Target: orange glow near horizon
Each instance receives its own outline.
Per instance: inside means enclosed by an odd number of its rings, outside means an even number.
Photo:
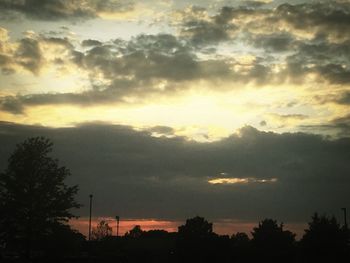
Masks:
[[[156,219],[125,219],[120,221],[119,230],[119,235],[122,236],[127,232],[131,230],[135,225],[140,225],[142,230],[146,231],[153,230],[164,230],[170,232],[177,232],[179,226],[186,223],[183,221],[160,220]],[[258,224],[257,222],[246,222],[235,220],[229,219],[224,220],[219,220],[213,223],[213,231],[220,235],[228,235],[230,236],[238,232],[243,232],[247,234],[251,237],[251,233]],[[86,236],[88,236],[88,230],[89,220],[86,216],[82,218],[69,220],[70,226]],[[117,224],[115,219],[110,217],[101,217],[97,218],[92,218],[92,228],[96,227],[101,220],[105,220],[109,225],[112,229],[112,235],[116,235],[117,231]],[[289,224],[284,224],[285,229],[291,231],[296,234],[297,239],[303,235],[303,232],[307,225],[306,223],[293,223]]]
[[[171,221],[151,219],[126,219],[120,220],[119,229],[119,235],[123,235],[137,225],[140,225],[142,230],[147,231],[151,230],[160,229],[165,230],[169,232],[176,232],[178,227],[182,223],[178,221]],[[69,221],[69,224],[75,229],[86,236],[88,235],[88,231],[89,219],[87,218],[81,218],[77,219],[73,219]],[[92,228],[97,226],[100,221],[104,220],[108,223],[111,228],[112,226],[112,231],[113,235],[116,235],[117,229],[117,224],[115,219],[110,217],[101,217],[97,218],[92,218]]]

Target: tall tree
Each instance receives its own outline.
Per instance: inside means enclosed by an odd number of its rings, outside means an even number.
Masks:
[[[140,238],[144,233],[144,231],[142,230],[140,225],[135,225],[132,229],[125,234],[126,237],[135,238]]]
[[[253,249],[255,253],[256,259],[262,259],[267,262],[293,262],[293,258],[295,241],[295,234],[287,230],[284,230],[284,223],[278,224],[276,220],[270,219],[265,219],[261,221],[257,227],[253,228],[252,237],[252,243]]]
[[[213,233],[213,225],[207,221],[202,217],[196,216],[196,217],[189,219],[186,220],[186,224],[184,225],[179,226],[178,231],[179,235],[188,238],[198,238],[211,237]]]
[[[179,261],[184,262],[223,262],[220,260],[215,260],[214,257],[219,254],[217,251],[216,237],[217,237],[215,233],[213,233],[213,224],[209,222],[203,217],[197,216],[193,218],[187,219],[185,224],[178,227],[177,244],[177,253],[179,257]]]
[[[350,252],[349,239],[349,232],[347,228],[342,228],[334,216],[330,217],[323,215],[319,216],[316,212],[312,217],[312,221],[308,223],[309,227],[306,229],[301,241],[301,246],[304,257],[308,260],[311,258],[315,258],[331,260],[340,259],[346,256],[349,257]]]
[[[295,234],[287,230],[282,229],[284,228],[284,223],[278,224],[276,220],[270,219],[265,219],[259,223],[258,227],[253,228],[252,237],[253,235],[252,241],[254,245],[265,250],[268,249],[284,248],[292,246],[295,241]]]
[[[0,235],[7,245],[12,244],[19,244],[24,246],[28,253],[34,242],[53,232],[53,228],[57,228],[57,224],[63,224],[74,216],[71,212],[71,208],[78,208],[81,206],[73,199],[78,190],[78,186],[66,186],[65,179],[70,175],[70,171],[64,166],[59,166],[58,160],[51,157],[53,143],[49,139],[42,137],[35,137],[28,139],[17,145],[15,150],[8,160],[8,165],[5,171],[0,174]]]
[[[100,221],[98,225],[92,231],[92,240],[100,241],[107,237],[112,236],[112,229],[106,221],[102,220],[103,221]]]

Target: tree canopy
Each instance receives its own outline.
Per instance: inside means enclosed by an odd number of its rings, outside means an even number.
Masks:
[[[125,234],[126,237],[134,238],[138,238],[141,237],[144,232],[143,230],[142,230],[140,225],[135,225],[132,229]]]
[[[57,225],[64,223],[74,216],[71,211],[72,208],[78,208],[81,206],[73,199],[78,190],[78,186],[66,186],[65,179],[70,175],[70,171],[65,167],[59,165],[58,160],[50,156],[53,146],[52,140],[42,137],[32,137],[17,145],[14,151],[8,160],[8,165],[4,172],[0,173],[0,231],[2,239],[8,244],[12,242],[20,242],[31,243],[53,232]]]
[[[252,237],[252,247],[254,251],[256,259],[262,259],[267,262],[293,262],[293,248],[295,244],[295,234],[287,230],[282,229],[284,228],[284,223],[278,224],[276,220],[270,219],[263,219],[257,227],[253,228]]]
[[[186,224],[184,225],[179,226],[178,231],[179,235],[181,235],[185,237],[194,238],[198,238],[210,236],[213,234],[213,228],[212,224],[207,221],[202,217],[196,216],[196,217],[189,219],[186,220]]]
[[[334,216],[329,217],[315,213],[312,217],[312,219],[301,240],[301,246],[304,251],[307,257],[314,257],[315,253],[319,258],[327,259],[325,258],[342,258],[345,252],[348,247],[349,237],[349,230],[345,227],[341,227]]]

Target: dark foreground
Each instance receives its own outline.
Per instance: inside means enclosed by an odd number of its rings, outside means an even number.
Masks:
[[[262,220],[257,227],[253,229],[251,239],[244,233],[237,233],[231,236],[221,236],[212,232],[212,224],[207,222],[204,218],[198,217],[187,220],[185,225],[179,227],[179,232],[171,233],[161,230],[143,231],[137,226],[122,237],[106,236],[96,236],[94,241],[86,241],[82,235],[76,232],[68,237],[56,235],[54,239],[48,239],[41,243],[32,244],[30,250],[24,251],[12,249],[3,249],[1,262],[61,262],[65,263],[74,262],[155,262],[217,262],[221,263],[248,262],[280,262],[287,263],[310,262],[350,262],[349,232],[346,226],[340,227],[333,218],[321,217],[315,214],[311,223],[300,241],[295,241],[295,235],[289,231],[283,230],[283,224],[278,225],[276,221],[269,219]]]

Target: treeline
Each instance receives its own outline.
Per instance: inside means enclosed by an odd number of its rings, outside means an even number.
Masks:
[[[143,231],[140,226],[136,226],[121,237],[112,236],[111,229],[106,221],[101,221],[99,225],[93,229],[92,240],[88,241],[82,234],[73,230],[68,226],[58,226],[55,231],[32,244],[32,253],[30,262],[144,262],[216,262],[224,263],[245,262],[281,262],[285,263],[310,262],[347,262],[350,258],[349,231],[346,225],[341,226],[334,217],[320,216],[315,212],[301,239],[297,241],[294,233],[284,229],[283,224],[271,219],[264,219],[257,226],[253,228],[250,236],[242,232],[235,233],[231,236],[225,235],[219,235],[213,232],[213,224],[199,216],[186,220],[185,224],[180,226],[177,232],[168,232],[164,230],[157,230]],[[3,254],[3,262],[24,262],[25,258],[20,257],[13,245],[12,254]],[[11,247],[8,247],[7,253],[11,252]]]
[[[213,225],[201,217],[195,217],[187,220],[185,224],[179,227],[178,232],[172,233],[161,230],[142,231],[140,227],[136,226],[122,237],[113,237],[105,231],[99,231],[108,235],[103,236],[95,236],[95,240],[90,242],[88,247],[91,258],[97,260],[96,262],[287,262],[346,262],[350,259],[349,240],[349,229],[345,226],[341,226],[334,217],[320,216],[315,212],[301,239],[297,241],[294,233],[284,229],[283,223],[278,224],[276,220],[266,219],[260,222],[251,232],[251,238],[245,233],[237,233],[231,236],[225,235],[219,235],[213,232]]]

